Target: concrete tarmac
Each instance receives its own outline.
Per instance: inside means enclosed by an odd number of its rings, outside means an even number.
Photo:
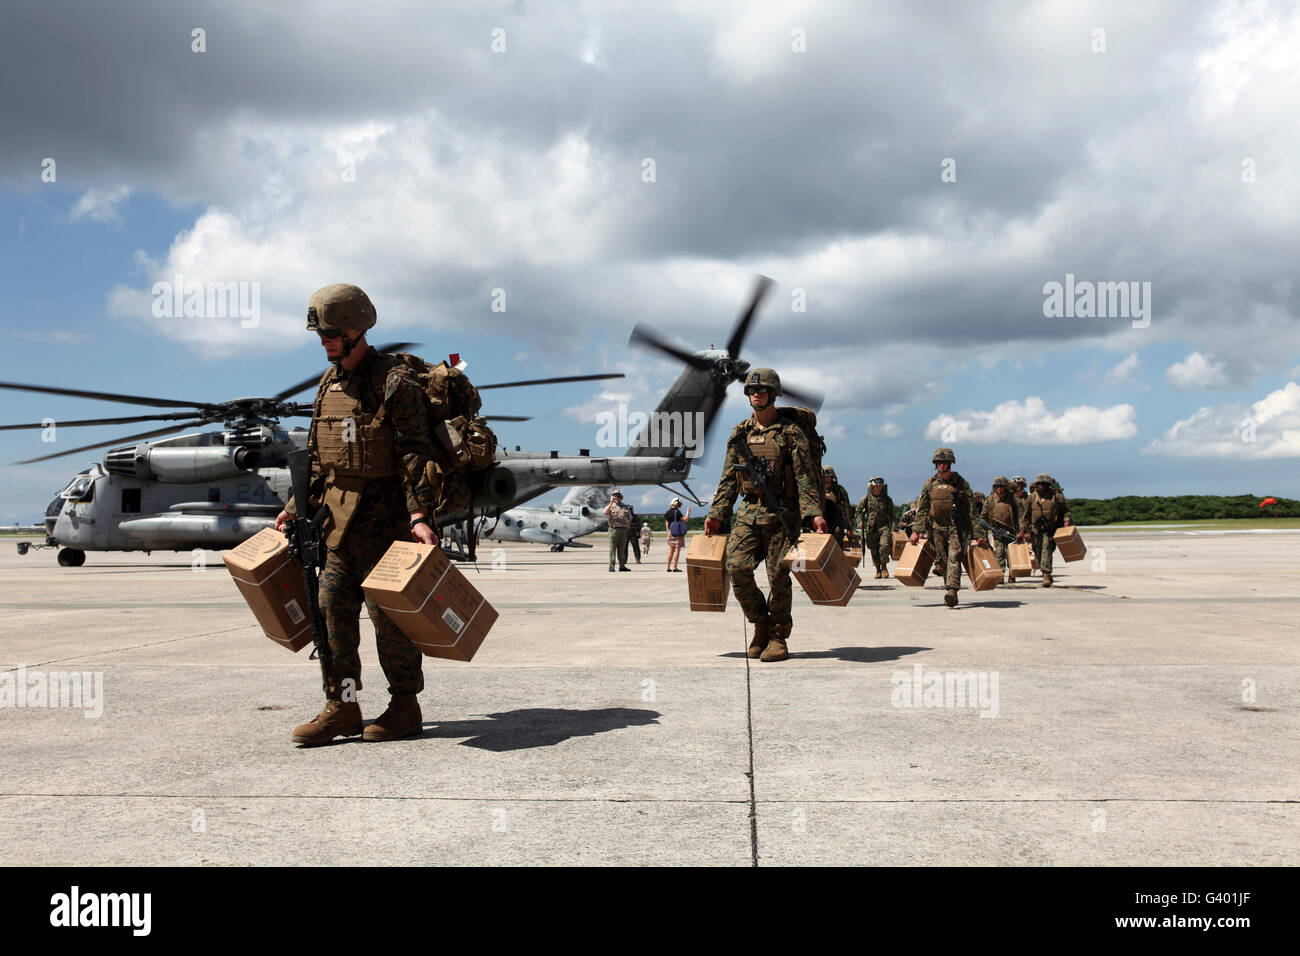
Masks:
[[[215,552],[196,570],[187,554],[89,554],[84,568],[58,568],[52,552],[0,552],[0,865],[533,864],[951,864],[1247,865],[1300,863],[1300,533],[1187,535],[1089,533],[1084,561],[1057,564],[1057,587],[1019,584],[977,594],[964,587],[958,609],[944,608],[937,578],[922,590],[867,577],[848,608],[814,607],[796,585],[791,660],[767,665],[746,659],[747,627],[733,597],[724,615],[688,611],[685,574],[665,574],[663,539],[631,574],[607,573],[603,540],[593,549],[551,553],[541,546],[483,544],[479,572],[467,571],[502,616],[472,664],[425,659],[424,736],[391,744],[349,740],[309,750],[291,744],[289,731],[321,709],[319,666],[263,637]],[[362,616],[363,714],[375,718],[387,703],[370,623]],[[80,675],[81,707],[40,705],[30,689],[53,672]]]

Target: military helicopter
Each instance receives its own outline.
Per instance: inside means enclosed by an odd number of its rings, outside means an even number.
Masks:
[[[209,403],[0,382],[0,388],[185,410],[148,415],[61,422],[59,428],[180,420],[178,424],[21,461],[27,464],[111,446],[102,460],[77,473],[46,507],[46,547],[58,548],[58,563],[69,568],[84,565],[87,551],[217,550],[233,546],[273,523],[291,491],[287,456],[306,447],[307,428],[279,428],[280,419],[311,416],[313,405],[290,400],[318,383],[317,374],[266,398],[245,398]],[[630,441],[626,456],[594,457],[584,448],[575,456],[498,447],[495,464],[476,477],[472,506],[477,514],[493,518],[558,486],[655,484],[702,504],[686,483],[693,459],[703,452],[703,441],[732,381],[742,380],[749,365],[737,356],[771,280],[760,276],[750,301],[735,325],[725,350],[711,349],[688,353],[669,344],[638,324],[629,341],[673,355],[686,364],[642,429]],[[479,390],[624,377],[622,372],[478,385]],[[809,405],[820,405],[820,398],[786,387],[787,394]],[[162,437],[219,422],[222,430]],[[466,520],[467,514],[438,516],[444,527]],[[44,423],[0,426],[0,430],[45,429]],[[395,343],[379,348],[392,353],[409,347],[412,343]],[[526,421],[528,417],[489,415],[488,420]],[[28,542],[19,542],[19,553],[27,553]]]
[[[593,546],[575,539],[607,527],[608,519],[602,512],[611,499],[607,486],[585,486],[572,488],[559,504],[553,504],[547,507],[521,507],[509,509],[493,520],[486,517],[478,519],[479,537],[494,541],[518,541],[549,545],[552,552],[564,551],[565,547],[589,548]]]

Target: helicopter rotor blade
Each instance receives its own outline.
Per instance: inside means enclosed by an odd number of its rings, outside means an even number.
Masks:
[[[479,391],[496,388],[529,386],[572,382],[591,381],[607,379],[624,378],[626,373],[604,373],[600,374],[572,376],[489,384],[475,386]]]
[[[816,411],[820,410],[824,400],[824,394],[792,387],[782,383],[782,390],[784,395]]]
[[[212,410],[217,408],[217,404],[209,403],[153,398],[102,392],[0,382],[0,388],[40,393],[109,401],[163,408],[176,407],[192,408],[198,410]]]
[[[714,364],[708,360],[687,352],[668,343],[647,327],[639,323],[634,326],[629,339],[629,345],[638,345],[663,352],[696,369],[708,371],[714,368]]]
[[[177,425],[129,436],[125,436],[107,441],[83,446],[31,459],[15,462],[15,464],[30,464],[77,453],[125,443],[142,439],[157,437],[182,431],[189,427],[205,425],[210,423],[210,419],[200,418],[187,422],[183,422]]]
[[[490,415],[483,417],[489,421],[527,421],[532,420],[532,416]]]
[[[41,429],[49,426],[50,422],[59,428],[96,426],[101,425],[177,420],[193,417],[194,412],[180,412],[176,413],[147,416],[135,416],[69,421],[50,421],[39,423],[4,425],[0,427],[0,431],[28,429]]]
[[[769,277],[759,274],[757,278],[749,305],[739,318],[727,343],[727,353],[733,359],[738,358],[742,346],[763,299],[774,282]]]

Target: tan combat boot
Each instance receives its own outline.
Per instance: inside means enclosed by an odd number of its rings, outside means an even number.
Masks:
[[[957,606],[958,600],[957,591],[951,588],[946,590],[944,598],[945,604],[950,608]]]
[[[1052,576],[1050,572],[1043,572],[1041,587],[1052,587]]]
[[[761,655],[760,660],[764,662],[769,662],[782,661],[788,659],[788,647],[785,639],[781,637],[771,637]]]
[[[423,733],[422,716],[416,695],[393,695],[388,707],[378,719],[364,728],[363,741],[389,741]]]
[[[769,622],[765,619],[753,625],[754,631],[747,653],[749,659],[758,658],[769,642]]]
[[[293,730],[292,737],[293,742],[307,746],[319,746],[330,742],[340,736],[354,736],[362,732],[363,722],[360,706],[356,702],[347,703],[332,699],[327,701],[325,708],[313,721],[298,726]]]

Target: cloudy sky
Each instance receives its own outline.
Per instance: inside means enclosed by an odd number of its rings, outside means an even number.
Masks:
[[[490,410],[537,417],[498,431],[510,446],[568,452],[595,445],[601,409],[650,410],[679,369],[672,361],[627,348],[630,327],[643,321],[690,349],[723,344],[757,272],[777,281],[743,356],[827,395],[822,417],[833,463],[856,500],[870,474],[884,473],[897,500],[917,493],[935,444],[953,444],[961,473],[985,489],[995,473],[1051,471],[1073,496],[1206,492],[1297,495],[1292,467],[1300,453],[1300,337],[1295,270],[1300,243],[1300,16],[1295,5],[1252,3],[536,3],[90,4],[75,7],[9,2],[0,39],[0,254],[5,262],[0,379],[204,401],[274,392],[322,366],[319,345],[303,329],[306,298],[326,282],[355,281],[376,301],[383,340],[417,340],[428,359],[459,351],[477,382],[601,371],[627,372],[621,383],[490,392]],[[8,463],[51,451],[38,432],[0,432],[0,522],[32,521],[89,454],[23,467]],[[185,283],[236,283],[257,296],[256,317],[166,314],[154,289],[181,276]],[[5,393],[3,423],[135,414],[124,406]],[[711,492],[721,458],[717,434],[692,485]],[[110,439],[115,431],[63,429],[54,447]],[[744,416],[738,393],[723,415]]]

